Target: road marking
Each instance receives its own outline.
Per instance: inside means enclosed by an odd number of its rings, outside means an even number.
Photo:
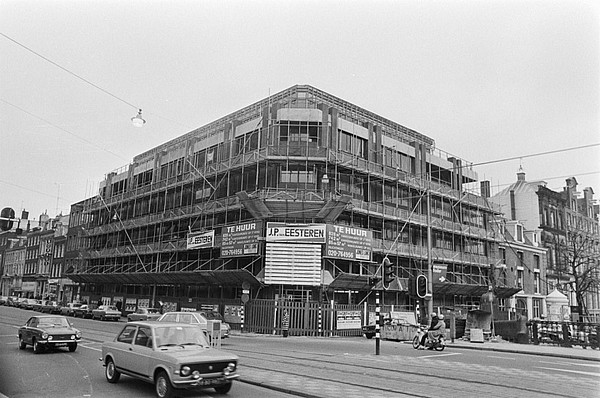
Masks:
[[[563,362],[540,361],[539,361],[537,362],[562,366],[567,365],[580,366],[585,367],[589,367],[600,368],[600,364],[581,363]]]
[[[101,351],[101,349],[88,346],[84,345],[80,345],[82,344],[78,345],[83,348],[85,348],[96,351]]]
[[[448,353],[446,354],[436,354],[424,356],[420,356],[419,358],[431,358],[447,356],[462,355],[461,353]]]
[[[548,370],[552,370],[578,374],[587,375],[597,377],[599,373],[578,371],[573,370],[556,368],[544,367],[536,367],[536,368]]]
[[[0,335],[0,339],[2,337],[15,337],[18,335],[14,335],[12,334],[10,335]]]
[[[516,360],[516,358],[507,357],[495,356],[487,356],[490,358],[504,359],[507,360]]]

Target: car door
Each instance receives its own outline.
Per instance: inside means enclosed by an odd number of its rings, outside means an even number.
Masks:
[[[144,377],[151,378],[153,370],[152,368],[153,340],[152,328],[145,326],[140,326],[137,331],[132,347],[131,346],[132,353],[136,360],[135,366],[137,367],[136,372]]]
[[[137,356],[133,350],[133,344],[138,326],[136,325],[126,325],[116,339],[114,346],[114,351],[115,365],[118,367],[137,374],[139,371],[136,361],[138,360]]]
[[[22,337],[25,342],[29,344],[32,344],[32,339],[34,332],[37,327],[38,322],[37,318],[30,318],[27,322],[24,329],[22,333]]]

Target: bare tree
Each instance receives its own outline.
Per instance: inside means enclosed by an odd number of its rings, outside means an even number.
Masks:
[[[597,236],[591,235],[582,229],[569,227],[567,230],[566,239],[558,247],[561,263],[565,266],[563,270],[564,274],[569,277],[569,281],[565,283],[575,295],[578,312],[581,320],[588,319],[589,321],[590,316],[586,296],[590,293],[597,294],[600,283],[599,277],[600,273],[598,246],[598,241]]]

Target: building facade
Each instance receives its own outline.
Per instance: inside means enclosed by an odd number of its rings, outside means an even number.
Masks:
[[[580,313],[585,321],[600,322],[599,298],[600,264],[600,231],[598,219],[598,207],[593,198],[593,189],[585,188],[583,194],[577,191],[577,182],[574,177],[567,179],[563,191],[559,192],[549,189],[544,181],[526,181],[524,173],[521,169],[517,175],[517,181],[493,197],[492,200],[500,205],[509,219],[521,221],[526,231],[541,231],[540,245],[547,249],[546,278],[543,282],[547,285],[547,291],[551,291],[555,288],[569,298],[573,320],[580,320]]]
[[[476,308],[490,284],[490,269],[498,263],[498,246],[501,240],[492,220],[500,214],[499,207],[469,189],[477,183],[477,175],[465,161],[436,149],[433,139],[310,86],[299,84],[136,156],[130,165],[106,175],[98,195],[73,205],[67,247],[68,277],[79,284],[80,297],[95,301],[122,301],[127,308],[160,303],[194,309],[208,303],[238,303],[253,299],[333,302],[352,304],[374,301],[373,278],[381,274],[382,259],[389,258],[393,268],[393,282],[385,284],[384,302],[412,309],[417,302],[408,289],[410,280],[420,274],[430,276],[428,293],[433,293],[433,309]],[[498,296],[508,298],[519,289],[497,283]]]

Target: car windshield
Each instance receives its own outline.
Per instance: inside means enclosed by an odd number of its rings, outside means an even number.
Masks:
[[[41,327],[70,327],[70,325],[67,319],[65,318],[57,317],[54,317],[50,318],[40,318],[39,321],[38,326]]]
[[[214,312],[208,312],[205,314],[207,319],[212,320],[223,320],[223,318],[220,313]]]
[[[158,314],[160,313],[158,309],[154,309],[151,308],[147,309],[147,313],[150,314]]]
[[[117,307],[115,306],[107,306],[106,308],[107,310],[118,311]]]
[[[157,327],[155,330],[156,342],[156,346],[160,348],[163,347],[175,346],[196,345],[206,347],[208,347],[208,344],[201,329],[194,327],[172,326],[166,326],[164,327]]]

